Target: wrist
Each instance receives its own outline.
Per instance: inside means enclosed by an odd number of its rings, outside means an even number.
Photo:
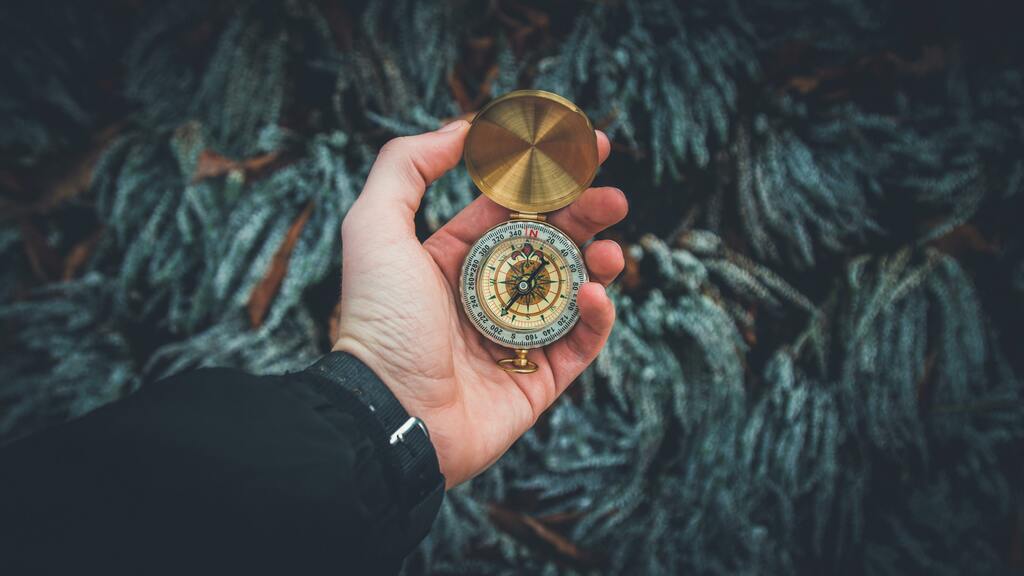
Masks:
[[[422,420],[431,434],[431,440],[439,462],[441,472],[445,477],[449,487],[456,485],[464,479],[459,466],[453,466],[452,457],[457,451],[452,441],[452,435],[448,425],[453,420],[453,410],[458,410],[459,404],[456,398],[449,396],[454,387],[438,386],[438,382],[419,374],[412,374],[396,367],[396,353],[378,354],[374,350],[388,350],[387,346],[382,344],[369,345],[343,331],[338,336],[331,350],[351,355],[372,370],[409,414]],[[459,442],[464,445],[466,441],[464,437]]]
[[[454,387],[438,385],[447,378],[453,378],[455,375],[441,376],[428,374],[401,366],[401,361],[406,355],[384,342],[366,341],[351,335],[347,330],[338,335],[331,352],[342,352],[352,355],[370,368],[395,396],[408,412],[428,422],[432,419],[456,406],[458,398]]]
[[[444,495],[445,480],[440,471],[437,456],[424,423],[406,412],[396,398],[371,369],[356,356],[341,352],[332,352],[322,358],[304,372],[323,396],[336,406],[354,417],[358,427],[373,443],[375,452],[389,471],[397,498],[409,515],[410,537],[418,541],[429,527]]]

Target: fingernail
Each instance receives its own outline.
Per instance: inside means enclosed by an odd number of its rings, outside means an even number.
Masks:
[[[460,119],[461,120],[456,120],[446,125],[438,130],[439,133],[451,132],[461,128],[465,121]]]

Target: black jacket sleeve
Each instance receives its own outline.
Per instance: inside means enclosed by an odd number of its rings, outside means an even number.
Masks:
[[[338,385],[308,371],[284,376],[260,377],[229,369],[199,369],[151,384],[124,400],[0,449],[0,557],[4,573],[218,573],[369,574],[398,572],[405,554],[422,539],[439,507],[443,488],[426,504],[428,519],[410,531],[410,510],[418,506],[422,518],[424,505],[403,497],[402,475],[387,454],[386,431],[359,417],[353,403],[340,400],[331,387]],[[365,366],[352,362],[363,371],[349,377],[373,378]],[[436,471],[436,454],[429,453]]]

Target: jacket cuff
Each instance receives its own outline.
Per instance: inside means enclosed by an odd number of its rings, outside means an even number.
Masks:
[[[383,382],[360,359],[346,353],[332,351],[303,372],[317,391],[335,406],[348,412],[355,418],[360,429],[374,443],[375,451],[381,458],[397,492],[396,498],[406,515],[405,522],[397,522],[397,537],[393,543],[395,550],[405,554],[419,543],[428,533],[443,500],[445,481],[440,471],[437,456],[425,426],[419,419],[411,417]]]

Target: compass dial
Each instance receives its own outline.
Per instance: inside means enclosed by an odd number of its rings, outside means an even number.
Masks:
[[[579,249],[566,235],[553,226],[537,221],[513,220],[498,225],[487,232],[474,244],[465,260],[460,281],[462,301],[468,316],[477,328],[490,339],[505,346],[522,349],[544,346],[564,336],[577,320],[579,315],[576,299],[579,289],[588,279]]]

